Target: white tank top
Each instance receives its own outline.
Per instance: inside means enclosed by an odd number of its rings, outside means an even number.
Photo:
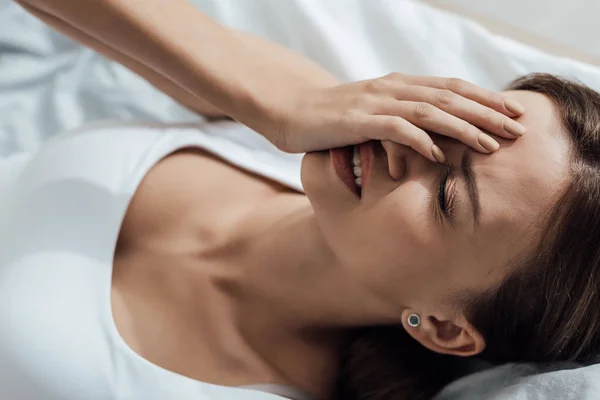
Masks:
[[[300,190],[299,155],[282,154],[255,133],[233,122],[167,127],[154,125],[104,126],[55,137],[45,144],[35,154],[16,157],[0,165],[0,317],[0,400],[107,400],[112,399],[159,400],[270,400],[281,399],[280,395],[299,400],[307,398],[291,388],[267,385],[245,388],[230,388],[197,381],[169,371],[149,362],[130,349],[118,333],[112,316],[110,295],[113,255],[121,224],[129,202],[144,176],[160,159],[181,148],[197,146],[213,152],[240,166]]]

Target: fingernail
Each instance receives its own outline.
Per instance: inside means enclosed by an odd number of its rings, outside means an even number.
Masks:
[[[485,134],[481,133],[478,138],[478,141],[480,145],[484,147],[487,151],[492,152],[498,150],[500,146],[498,142],[489,136]]]
[[[514,114],[519,115],[523,114],[525,112],[525,108],[519,103],[516,101],[512,99],[505,99],[504,104],[505,108],[509,111]]]
[[[506,118],[504,121],[504,129],[508,132],[516,136],[521,136],[525,133],[526,129],[523,125],[514,120]]]
[[[434,157],[439,163],[443,163],[446,161],[446,157],[442,150],[436,145],[434,143],[431,150]]]

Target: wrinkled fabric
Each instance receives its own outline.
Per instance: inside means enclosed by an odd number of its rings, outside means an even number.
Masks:
[[[550,55],[507,38],[493,35],[476,23],[413,1],[383,0],[192,0],[198,7],[227,25],[269,38],[306,55],[345,81],[376,77],[395,71],[412,74],[460,77],[491,89],[501,89],[512,79],[530,72],[545,72],[577,78],[595,89],[600,90],[600,69],[571,60]],[[127,70],[51,31],[9,0],[0,0],[0,145],[0,155],[35,149],[46,138],[90,121],[109,119],[172,122],[196,122],[200,118],[179,105]],[[600,367],[569,365],[540,366],[532,365],[508,365],[486,370],[453,383],[438,396],[438,400],[497,399],[523,400],[540,399],[595,399],[600,397]]]

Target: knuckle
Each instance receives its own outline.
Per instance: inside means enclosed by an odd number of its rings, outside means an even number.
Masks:
[[[484,108],[482,112],[481,110],[480,116],[483,120],[487,121],[498,122],[502,122],[502,118],[498,115],[498,113],[493,110],[489,108]]]
[[[354,107],[349,107],[344,110],[342,114],[342,118],[346,119],[344,120],[352,121],[359,118],[363,115],[365,114],[365,110],[355,105]]]
[[[397,132],[402,130],[404,126],[401,119],[392,117],[389,117],[386,122],[385,124],[389,131],[393,132]]]
[[[448,106],[452,104],[455,100],[458,95],[457,95],[453,92],[449,90],[440,90],[436,92],[434,100],[436,104],[438,104],[444,106]]]
[[[391,137],[395,137],[397,134],[401,134],[403,133],[405,129],[405,125],[401,119],[391,117],[393,118],[389,118],[386,124],[387,129]]]
[[[405,76],[401,73],[397,72],[393,72],[388,74],[383,78],[390,80],[399,81],[401,81],[404,77]]]
[[[384,88],[383,80],[379,79],[374,79],[367,81],[366,86],[367,91],[372,93],[376,93],[382,91]]]
[[[503,128],[504,124],[505,117],[499,113],[489,108],[481,114],[484,121],[488,121],[493,125]]]
[[[370,108],[375,102],[375,96],[369,93],[363,93],[359,95],[354,99],[354,109],[359,110],[365,110],[370,109]]]
[[[464,89],[467,84],[467,82],[461,79],[457,78],[447,78],[446,83],[446,88],[451,91],[456,93],[460,92]]]
[[[340,116],[340,123],[346,124],[352,127],[361,123],[361,119],[367,114],[364,109],[356,107],[349,107],[343,111],[343,112]]]
[[[393,128],[391,134],[394,138],[394,151],[396,151],[400,148],[399,145],[406,146],[410,146],[414,144],[416,140],[416,136],[414,130],[411,129],[410,126],[405,123],[399,121],[394,123]]]
[[[464,123],[466,124],[463,124],[458,133],[458,137],[461,141],[466,142],[470,142],[474,140],[476,143],[480,131],[474,126],[468,123]]]
[[[364,131],[365,126],[367,126],[367,122],[364,117],[364,113],[352,111],[341,117],[337,122],[340,126],[344,126],[346,131],[350,135],[358,135],[362,136],[360,131]]]
[[[433,115],[435,112],[435,107],[427,103],[418,103],[414,106],[413,110],[413,114],[416,119],[421,120],[430,119]]]

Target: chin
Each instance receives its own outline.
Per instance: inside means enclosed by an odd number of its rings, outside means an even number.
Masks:
[[[329,220],[343,219],[360,204],[358,199],[348,189],[337,176],[331,164],[331,158],[328,151],[321,151],[308,153],[303,157],[301,167],[301,180],[305,193],[311,204],[318,220]]]
[[[327,184],[331,184],[328,168],[328,157],[326,151],[322,151],[318,152],[310,152],[305,154],[301,162],[301,182],[307,197],[311,200],[314,196],[321,197],[317,195],[325,190],[326,190]]]

